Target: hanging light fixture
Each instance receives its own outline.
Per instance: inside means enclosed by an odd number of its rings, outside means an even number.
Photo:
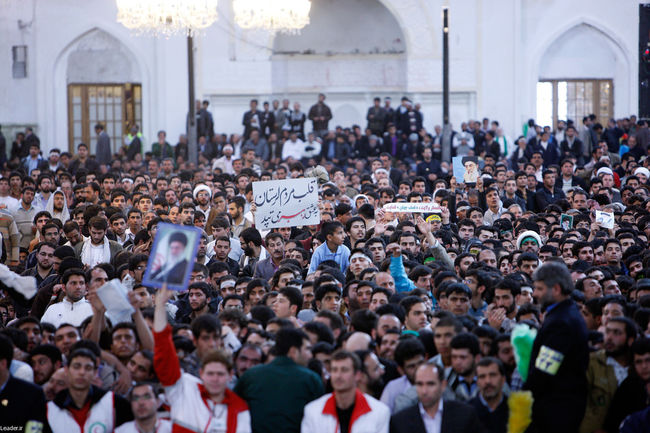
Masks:
[[[233,0],[234,21],[243,29],[262,29],[274,33],[278,32],[283,33],[297,33],[309,23],[309,13],[311,6],[310,0]]]
[[[176,34],[193,35],[197,32],[208,27],[217,20],[217,6],[218,0],[116,0],[118,10],[117,21],[126,27],[140,33],[166,37]]]

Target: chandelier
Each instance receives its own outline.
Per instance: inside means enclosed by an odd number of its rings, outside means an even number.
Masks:
[[[194,35],[199,31],[208,27],[217,20],[217,0],[116,0],[118,12],[116,20],[128,28],[144,34],[161,35],[166,37],[176,34]]]
[[[266,30],[272,33],[278,32],[296,34],[309,23],[309,13],[311,5],[310,0],[233,0],[234,21],[241,27],[245,29],[261,29]]]

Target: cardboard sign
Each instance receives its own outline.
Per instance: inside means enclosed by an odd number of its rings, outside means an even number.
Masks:
[[[201,232],[197,227],[163,223],[157,225],[156,235],[142,283],[146,286],[161,288],[165,282],[170,290],[184,291],[188,285],[191,272],[195,263]]]
[[[384,205],[382,209],[386,212],[397,213],[441,213],[442,211],[441,206],[434,202],[424,203],[412,203],[400,202],[398,203],[389,203]]]
[[[320,223],[320,211],[318,207],[318,186],[316,178],[299,178],[297,179],[262,181],[253,183],[253,199],[256,206],[255,219],[255,224],[258,229],[265,230],[275,228],[312,225]]]

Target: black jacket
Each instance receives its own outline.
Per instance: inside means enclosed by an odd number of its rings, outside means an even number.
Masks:
[[[454,401],[444,401],[441,425],[441,433],[480,433],[485,431],[480,423],[474,408],[466,404]],[[391,417],[390,428],[390,433],[426,433],[425,427],[419,411],[419,405],[416,404],[398,412]]]
[[[534,400],[531,426],[527,432],[544,433],[577,432],[585,413],[587,394],[587,384],[586,373],[589,357],[586,325],[575,303],[570,298],[558,303],[547,312],[544,322],[536,337],[531,354],[528,377],[524,388],[532,391]]]
[[[468,402],[474,408],[481,423],[486,429],[487,433],[506,433],[507,429],[509,413],[508,400],[507,396],[504,396],[499,406],[494,411],[490,412],[488,408],[482,403],[479,396],[475,397]]]
[[[25,427],[29,421],[32,426],[36,423],[41,423],[43,427],[47,426],[46,406],[46,402],[44,394],[41,388],[33,384],[14,377],[10,376],[4,388],[0,393],[0,425],[21,427],[18,431],[29,431]],[[31,428],[30,431],[37,431]]]

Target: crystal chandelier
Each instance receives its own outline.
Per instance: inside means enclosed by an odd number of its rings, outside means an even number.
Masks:
[[[177,34],[193,35],[199,31],[208,27],[217,20],[217,0],[116,0],[118,12],[116,20],[126,27],[139,33],[166,36]]]
[[[261,29],[266,30],[272,33],[278,32],[285,33],[297,33],[309,23],[309,13],[311,5],[310,0],[233,0],[234,19],[239,26],[245,29]]]

